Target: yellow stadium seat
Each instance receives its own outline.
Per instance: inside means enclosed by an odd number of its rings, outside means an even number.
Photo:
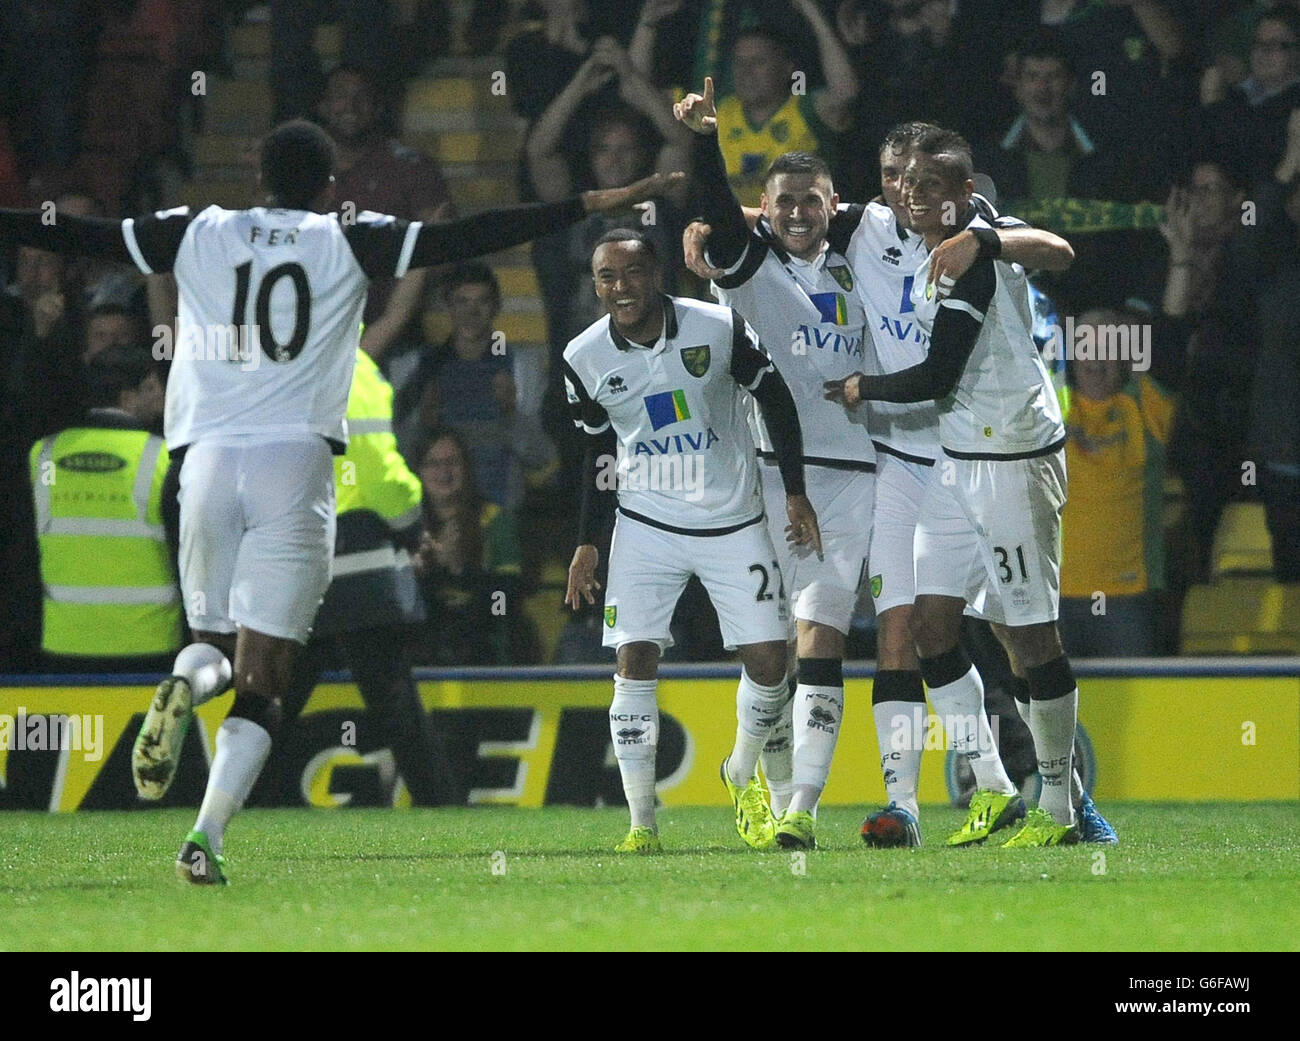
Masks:
[[[1271,574],[1273,566],[1271,537],[1266,525],[1264,507],[1257,503],[1230,503],[1226,507],[1217,529],[1211,556],[1211,577],[1216,579],[1220,576],[1234,574]]]
[[[554,655],[566,618],[567,612],[563,605],[564,587],[543,586],[538,592],[526,598],[523,607],[524,612],[536,627],[540,652],[540,661],[545,665],[553,661]]]
[[[1214,584],[1193,586],[1188,592],[1183,608],[1181,653],[1193,655],[1220,654],[1300,654],[1300,585],[1282,585],[1263,578],[1228,578]]]

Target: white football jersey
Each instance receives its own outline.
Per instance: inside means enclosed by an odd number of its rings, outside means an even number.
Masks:
[[[876,201],[865,204],[842,205],[832,221],[828,238],[849,260],[865,311],[871,349],[867,350],[865,373],[877,376],[909,368],[925,360],[929,344],[929,328],[918,319],[913,302],[913,289],[921,267],[928,262],[929,252],[921,236],[902,227],[890,207]],[[868,404],[868,421],[873,440],[898,454],[932,461],[939,453],[938,412],[934,402],[900,403],[873,401]],[[983,197],[975,194],[972,200],[978,210],[1000,228],[1023,225],[1018,219],[998,216]]]
[[[824,397],[823,382],[847,377],[863,367],[865,312],[854,288],[854,276],[845,257],[827,248],[811,263],[785,254],[764,218],[751,236],[741,257],[714,286],[719,301],[732,307],[757,329],[763,345],[782,375],[796,403],[804,444],[804,460],[807,465],[860,464],[864,470],[874,468],[875,457],[865,409],[851,411]],[[761,452],[774,456],[773,446],[756,406],[752,420]]]
[[[698,532],[755,523],[763,517],[754,446],[747,419],[752,400],[748,393],[772,367],[752,328],[730,308],[688,299],[663,296],[665,325],[657,341],[649,347],[626,340],[604,316],[570,341],[563,354],[567,396],[574,424],[594,435],[612,426],[616,437],[619,511],[669,531]]]
[[[1063,442],[1065,433],[1059,399],[1032,337],[1033,317],[1027,280],[1023,267],[1005,261],[982,258],[943,296],[926,280],[928,257],[914,272],[912,299],[917,319],[930,335],[940,308],[963,310],[982,323],[976,343],[952,394],[938,403],[940,441],[945,452],[957,458],[994,458],[1035,454]],[[992,227],[990,223],[976,214],[966,227]]]
[[[167,385],[164,430],[170,451],[206,438],[254,437],[266,441],[320,435],[341,451],[347,440],[345,414],[369,278],[379,275],[404,276],[420,225],[366,211],[345,228],[334,214],[260,207],[234,211],[212,206],[193,216],[186,207],[123,223],[123,237],[141,272],[173,271],[180,291],[177,336]]]

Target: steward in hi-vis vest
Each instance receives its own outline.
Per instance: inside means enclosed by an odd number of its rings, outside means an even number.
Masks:
[[[163,386],[146,347],[111,349],[95,356],[88,365],[92,407],[84,423],[36,442],[29,454],[39,546],[43,599],[43,666],[54,671],[144,671],[163,667],[182,645],[182,608],[174,561],[163,521],[175,517],[175,503],[165,504],[163,489],[169,458],[162,439],[147,429],[162,416]]]

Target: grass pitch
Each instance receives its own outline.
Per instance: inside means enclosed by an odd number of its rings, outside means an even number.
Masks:
[[[1104,806],[1123,844],[1006,852],[994,846],[949,850],[941,840],[963,820],[959,810],[922,808],[927,846],[919,850],[868,850],[857,837],[865,807],[826,808],[818,820],[821,849],[800,859],[788,853],[756,854],[742,847],[725,808],[675,808],[659,814],[664,855],[632,858],[610,852],[627,828],[623,809],[252,811],[237,816],[227,837],[228,888],[189,887],[173,879],[172,860],[193,817],[192,810],[52,815],[7,813],[0,817],[0,950],[274,950],[549,949],[1260,950],[1300,950],[1300,817],[1294,804]]]

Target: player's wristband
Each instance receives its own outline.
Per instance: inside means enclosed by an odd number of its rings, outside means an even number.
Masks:
[[[1002,245],[996,230],[991,228],[972,228],[972,233],[979,244],[979,256],[996,259],[1001,255]]]

